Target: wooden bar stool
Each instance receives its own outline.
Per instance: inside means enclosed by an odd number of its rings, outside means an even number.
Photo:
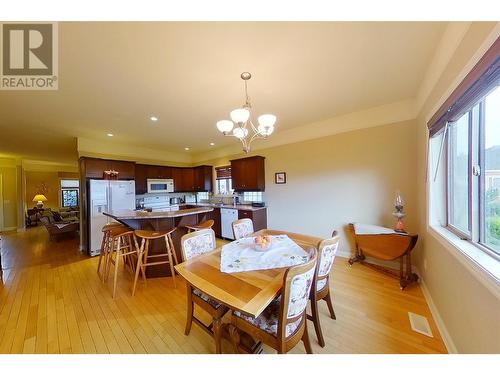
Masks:
[[[110,246],[110,229],[119,227],[126,228],[123,224],[116,222],[110,222],[112,223],[105,224],[102,229],[103,234],[103,238],[102,238],[100,250],[98,263],[97,272],[102,282],[104,282],[106,274],[108,257],[109,252],[108,250]],[[103,270],[101,274],[101,265],[103,265]]]
[[[214,220],[210,219],[203,222],[199,223],[195,225],[187,225],[184,227],[188,228],[188,233],[190,233],[192,231],[196,231],[206,229],[211,229],[214,224]]]
[[[133,297],[135,294],[136,286],[140,271],[144,281],[146,281],[145,268],[149,266],[159,265],[168,263],[170,266],[174,288],[176,287],[175,279],[174,260],[176,265],[178,262],[171,236],[171,233],[177,229],[175,227],[169,231],[159,231],[159,232],[143,230],[135,230],[135,236],[142,239],[140,247],[138,245],[136,240],[137,255],[138,253],[137,265],[135,271],[135,275],[132,293]],[[162,238],[162,236],[165,240],[166,248],[166,253],[151,255],[149,255],[149,241]],[[162,257],[167,257],[168,259],[150,262],[149,259],[154,258],[159,258]]]
[[[127,227],[116,227],[109,230],[109,240],[110,244],[108,248],[107,263],[107,268],[105,281],[107,281],[112,263],[114,267],[113,296],[115,299],[116,293],[117,281],[119,264],[121,258],[124,258],[124,265],[129,267],[132,272],[134,272],[134,262],[130,259],[130,255],[137,254],[137,251],[133,244],[134,231]]]

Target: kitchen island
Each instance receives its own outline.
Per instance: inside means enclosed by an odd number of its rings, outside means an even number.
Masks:
[[[175,227],[176,229],[172,234],[172,238],[176,254],[179,262],[182,262],[180,239],[183,235],[187,233],[186,225],[194,225],[206,220],[209,214],[213,211],[213,207],[196,207],[194,208],[187,208],[174,211],[158,211],[152,212],[128,210],[117,210],[109,212],[104,212],[104,215],[108,216],[121,223],[130,227],[135,230],[138,229],[156,231],[168,231]],[[147,277],[171,276],[168,265],[155,266],[147,267],[146,272]],[[163,239],[152,240],[150,247],[150,255],[165,253],[165,243]]]

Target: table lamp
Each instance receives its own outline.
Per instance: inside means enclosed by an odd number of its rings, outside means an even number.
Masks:
[[[33,202],[37,202],[37,208],[43,208],[43,202],[48,200],[47,199],[43,194],[38,194],[33,198]]]

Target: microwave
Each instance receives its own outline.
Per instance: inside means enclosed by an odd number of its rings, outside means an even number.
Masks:
[[[147,179],[147,192],[150,193],[167,193],[174,192],[174,180],[172,179]]]

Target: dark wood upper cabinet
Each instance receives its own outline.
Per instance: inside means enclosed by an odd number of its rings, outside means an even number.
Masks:
[[[130,180],[135,179],[135,162],[121,161],[93,158],[87,158],[85,157],[81,159],[82,161],[81,165],[85,170],[84,174],[86,178],[104,178],[104,171],[112,170],[118,172],[117,179]]]
[[[261,156],[253,156],[253,157],[231,160],[231,170],[232,186],[235,191],[265,191],[265,171],[264,162],[265,158]]]
[[[174,192],[193,192],[212,191],[212,166],[184,167],[177,167],[137,164],[133,162],[81,157],[80,164],[84,178],[103,178],[105,170],[113,170],[118,172],[117,179],[131,180],[135,179],[136,194],[143,194],[147,193],[147,179],[174,179]]]
[[[212,186],[213,170],[212,166],[208,166],[204,165],[205,166],[200,166],[193,168],[194,174],[194,187],[195,191],[200,192],[205,192],[212,191]]]

